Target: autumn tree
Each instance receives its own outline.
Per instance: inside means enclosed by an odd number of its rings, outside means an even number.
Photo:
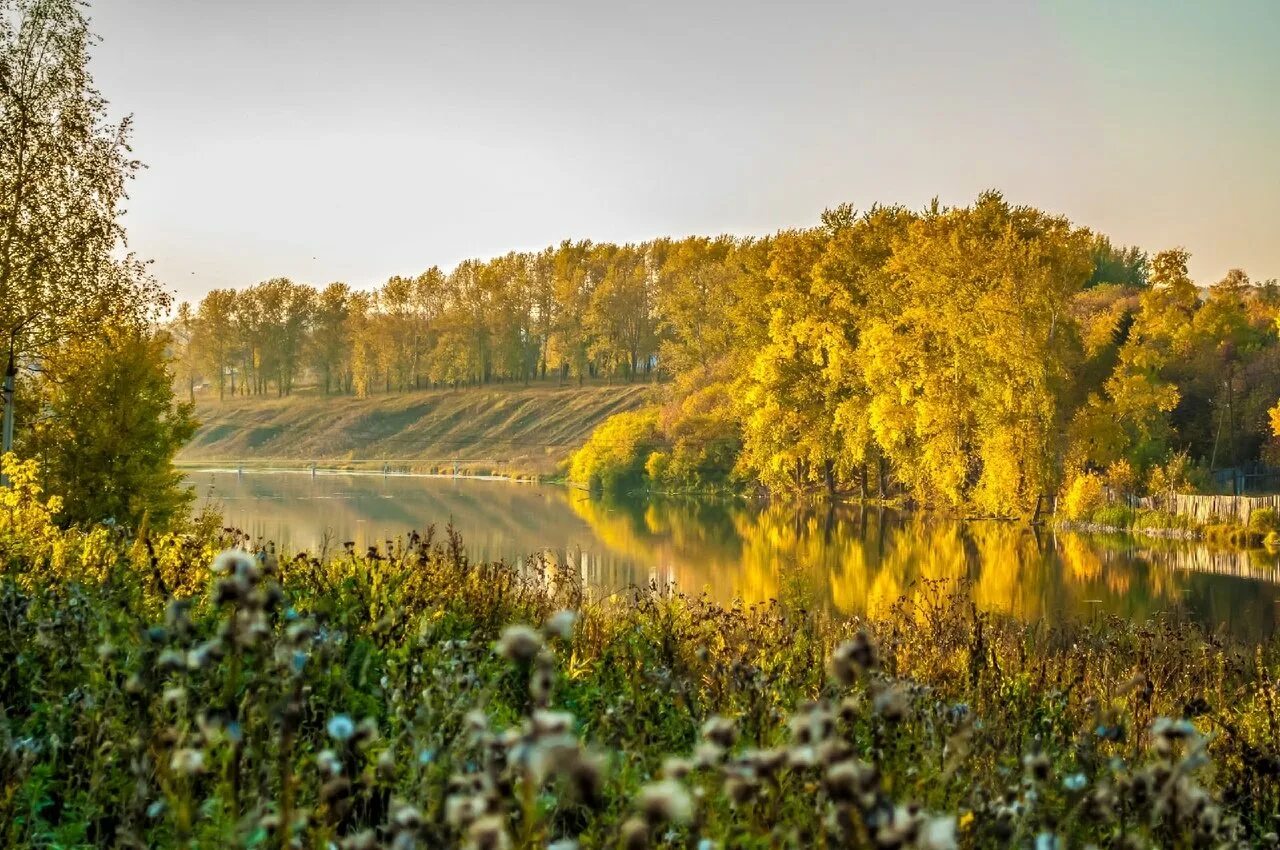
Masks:
[[[166,304],[165,294],[132,256],[121,256],[124,235],[119,216],[127,185],[139,167],[129,149],[130,121],[109,122],[106,101],[95,85],[89,69],[89,52],[95,41],[81,3],[71,0],[0,0],[0,328],[10,383],[18,368],[37,365],[68,339],[111,317],[154,317]]]
[[[109,519],[136,530],[145,519],[159,527],[184,517],[193,495],[171,460],[196,430],[190,403],[176,404],[166,353],[168,334],[149,329],[145,324],[108,322],[92,334],[72,336],[49,354],[47,372],[38,384],[40,408],[19,446],[22,455],[38,459],[45,490],[63,498],[62,520],[71,523],[89,523]]]

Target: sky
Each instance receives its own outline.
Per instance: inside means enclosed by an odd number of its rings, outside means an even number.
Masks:
[[[316,284],[339,280],[362,287],[463,259],[541,248],[568,238],[618,242],[694,234],[763,234],[817,223],[822,210],[840,203],[966,204],[988,188],[1152,251],[1181,245],[1192,252],[1191,276],[1206,284],[1238,266],[1260,280],[1280,273],[1280,0],[913,0],[861,2],[718,0],[671,2],[296,0],[95,0],[90,13],[101,38],[92,69],[114,115],[133,114],[135,151],[148,167],[133,184],[126,220],[130,246],[180,298],[196,299],[213,287],[243,287],[278,275]]]

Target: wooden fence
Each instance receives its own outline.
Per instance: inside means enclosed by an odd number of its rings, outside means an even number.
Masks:
[[[1262,508],[1270,508],[1280,512],[1280,495],[1247,496],[1170,494],[1144,497],[1134,500],[1136,506],[1147,509],[1153,509],[1191,518],[1200,523],[1207,523],[1212,517],[1224,522],[1235,522],[1247,526],[1252,512]]]

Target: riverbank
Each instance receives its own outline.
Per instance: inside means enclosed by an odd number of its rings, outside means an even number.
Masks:
[[[0,625],[8,767],[0,776],[0,829],[6,846],[134,843],[141,846],[437,847],[584,848],[881,846],[923,848],[1110,845],[1118,836],[1131,846],[1266,846],[1280,808],[1280,745],[1274,717],[1280,646],[1233,646],[1165,621],[1065,623],[1052,631],[974,612],[962,587],[944,583],[867,621],[836,619],[773,602],[726,607],[654,588],[588,603],[571,574],[469,561],[461,540],[415,539],[373,553],[280,562],[268,549],[257,556],[214,555],[233,540],[211,531],[137,544],[102,534],[88,547],[81,531],[34,533],[0,527],[12,559],[0,575],[0,594],[12,612]]]
[[[558,387],[549,383],[544,385],[432,390],[366,398],[309,395],[280,398],[242,398],[198,403],[196,414],[202,424],[176,461],[187,468],[200,465],[309,468],[312,463],[336,469],[381,471],[384,464],[392,471],[440,474],[500,475],[507,477],[538,477],[557,474],[573,451],[584,443],[595,427],[611,415],[643,405],[653,393],[653,385],[599,385]]]
[[[1133,508],[1119,504],[1107,504],[1074,519],[1060,516],[1053,518],[1054,527],[1064,530],[1098,534],[1124,534],[1174,540],[1200,541],[1243,549],[1266,548],[1271,551],[1280,548],[1280,521],[1275,510],[1267,508],[1252,511],[1248,525],[1212,518],[1207,522],[1200,522],[1190,517],[1147,508]]]

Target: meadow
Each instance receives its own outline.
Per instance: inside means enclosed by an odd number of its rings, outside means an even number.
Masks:
[[[19,475],[0,512],[0,843],[10,846],[401,848],[1026,847],[1275,847],[1280,801],[1280,645],[1238,646],[1185,625],[1104,618],[1047,627],[980,612],[959,583],[928,583],[875,619],[835,617],[775,602],[723,605],[654,585],[593,599],[572,576],[535,560],[520,565],[472,562],[458,536],[429,529],[360,553],[351,548],[325,561],[256,545],[205,516],[180,533],[125,535],[117,529],[60,530],[38,491]]]

